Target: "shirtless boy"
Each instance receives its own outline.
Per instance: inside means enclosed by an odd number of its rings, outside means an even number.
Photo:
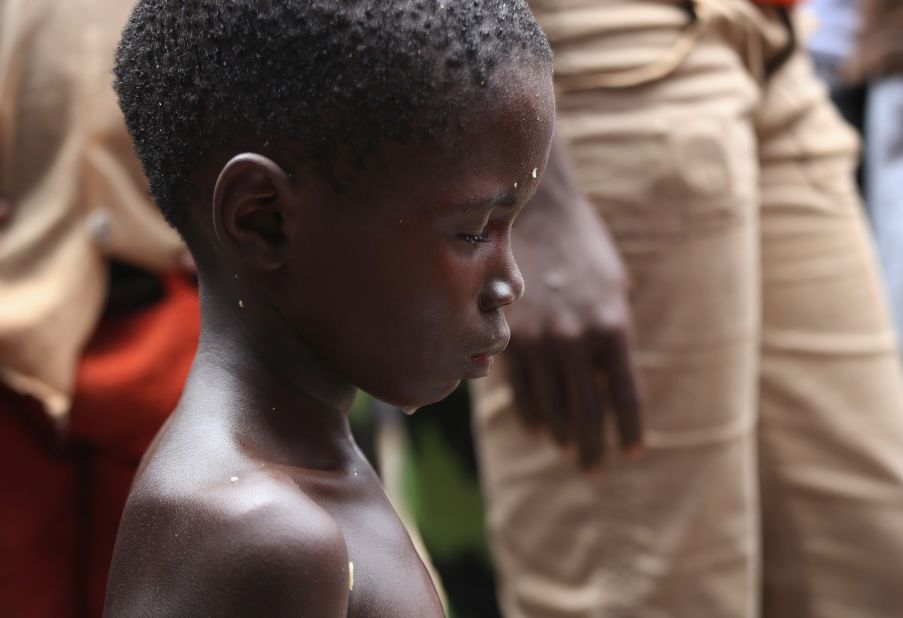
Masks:
[[[523,0],[141,0],[123,34],[117,55],[116,84],[125,117],[158,205],[188,242],[197,263],[203,304],[200,349],[181,402],[146,457],[123,516],[107,596],[107,616],[337,616],[426,617],[443,614],[436,593],[381,485],[352,440],[345,415],[357,388],[409,410],[445,397],[461,379],[484,376],[509,335],[501,309],[521,296],[524,285],[510,250],[510,225],[538,183],[548,155],[554,109],[549,48]]]

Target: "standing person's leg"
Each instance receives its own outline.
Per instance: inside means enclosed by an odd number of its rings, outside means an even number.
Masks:
[[[763,506],[765,614],[768,618],[897,617],[903,607],[903,452],[903,381],[891,326],[853,176],[857,140],[832,107],[801,51],[770,79],[757,119],[761,158],[762,187],[763,318],[759,439]]]
[[[866,163],[865,190],[876,243],[885,281],[889,293],[898,339],[903,330],[903,75],[878,80],[870,84],[865,119],[865,159]]]
[[[757,152],[750,117],[758,98],[758,87],[721,29],[709,29],[675,71],[643,86],[562,94],[559,100],[560,130],[569,143],[579,179],[617,240],[631,279],[638,336],[639,362],[647,399],[647,455],[635,463],[615,455],[600,473],[580,472],[573,453],[562,452],[549,437],[522,428],[501,370],[477,386],[476,411],[483,479],[489,505],[489,525],[500,574],[502,607],[507,617],[755,617],[758,588],[758,505],[755,479],[754,436],[759,312],[758,197]],[[670,53],[687,24],[687,14],[674,2],[612,2],[604,20],[613,31],[599,33],[592,52],[620,63],[640,65]],[[580,62],[573,47],[586,39],[555,38],[556,30],[548,28],[559,62]],[[570,17],[562,14],[552,25],[560,30]]]

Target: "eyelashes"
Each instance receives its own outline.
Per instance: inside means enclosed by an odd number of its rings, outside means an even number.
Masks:
[[[488,234],[484,232],[477,234],[465,234],[463,233],[458,235],[459,239],[460,239],[472,245],[476,246],[480,244],[489,242],[490,238]]]

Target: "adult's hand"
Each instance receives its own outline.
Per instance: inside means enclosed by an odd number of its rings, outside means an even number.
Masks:
[[[577,186],[562,145],[556,140],[543,178],[534,197],[521,214],[513,233],[514,252],[526,282],[526,293],[522,299],[505,310],[513,334],[506,357],[518,410],[527,426],[549,431],[561,445],[576,444],[581,467],[590,468],[600,463],[605,455],[605,433],[608,417],[613,416],[620,435],[620,444],[630,456],[642,451],[641,405],[632,357],[632,322],[627,299],[626,273],[609,234]]]

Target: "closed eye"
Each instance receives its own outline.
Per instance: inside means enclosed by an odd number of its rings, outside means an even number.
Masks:
[[[477,234],[467,234],[463,233],[458,235],[458,238],[475,246],[482,243],[486,243],[490,241],[489,235],[485,231]]]

